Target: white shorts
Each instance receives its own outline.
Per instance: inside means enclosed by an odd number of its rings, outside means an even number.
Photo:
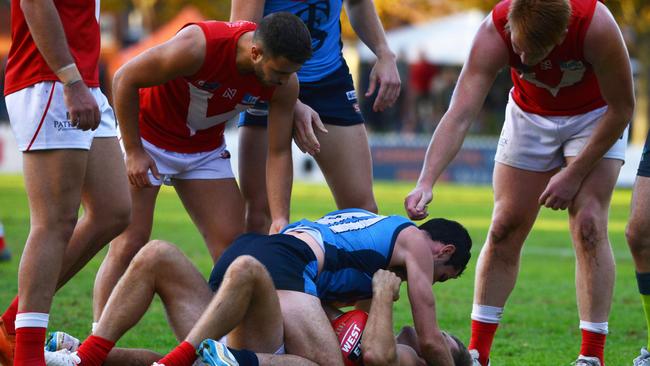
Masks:
[[[513,167],[531,171],[544,172],[552,170],[565,165],[565,157],[576,157],[588,142],[600,119],[607,110],[607,105],[581,115],[569,116],[544,116],[525,112],[510,98],[506,108],[505,122],[500,137],[494,161]],[[615,159],[625,161],[628,128],[624,132],[606,154],[604,158]]]
[[[221,146],[214,150],[206,152],[192,153],[180,153],[167,150],[158,147],[142,139],[143,147],[156,163],[161,179],[156,179],[150,171],[149,178],[152,184],[158,186],[162,184],[173,185],[172,179],[220,179],[235,178],[230,163],[230,154],[226,148],[225,141]]]
[[[101,119],[98,129],[85,131],[72,126],[67,114],[67,109],[64,103],[63,83],[48,81],[38,83],[15,92],[5,97],[10,122],[20,151],[44,150],[53,149],[80,149],[89,150],[94,137],[113,137],[117,136],[116,122],[113,110],[105,97],[99,88],[89,88],[98,105]]]

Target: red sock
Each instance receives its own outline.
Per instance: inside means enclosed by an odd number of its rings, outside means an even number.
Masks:
[[[476,349],[479,353],[479,361],[483,366],[487,365],[492,344],[498,325],[493,323],[488,323],[472,320],[471,327],[471,337],[468,349]]]
[[[10,305],[2,316],[3,323],[6,330],[8,334],[12,335],[16,335],[15,325],[15,321],[18,310],[18,296],[16,296]]]
[[[606,334],[591,332],[585,329],[581,329],[582,335],[582,341],[580,353],[582,356],[597,357],[600,361],[602,366],[606,365],[605,364],[604,359],[604,350],[606,339]]]
[[[77,352],[83,366],[101,366],[107,358],[109,352],[110,352],[116,343],[97,336],[91,335],[82,343]]]
[[[45,362],[43,347],[45,340],[46,328],[34,327],[25,327],[16,329],[16,346],[14,356],[14,365],[16,366],[31,365],[29,366],[38,365],[46,366]]]
[[[166,366],[192,366],[197,357],[195,347],[185,341],[181,343],[169,353],[157,362],[160,364],[164,364]]]

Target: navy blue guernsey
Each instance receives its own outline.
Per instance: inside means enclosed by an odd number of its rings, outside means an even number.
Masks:
[[[265,0],[264,15],[284,11],[292,13],[303,20],[311,34],[313,55],[298,72],[299,82],[316,82],[337,70],[343,63],[340,19],[343,0]]]
[[[317,289],[319,298],[326,301],[341,302],[351,302],[372,297],[372,277],[377,270],[388,268],[398,234],[405,228],[415,224],[402,216],[386,216],[378,215],[362,209],[345,209],[330,213],[315,221],[303,220],[291,224],[284,228],[282,232],[302,226],[317,229],[321,234],[323,239],[325,252],[325,259],[323,268],[317,279]]]

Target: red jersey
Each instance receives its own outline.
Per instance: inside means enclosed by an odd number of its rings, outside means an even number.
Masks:
[[[504,29],[511,0],[504,0],[495,6],[492,13],[493,21],[495,26],[509,50],[509,62],[511,69],[511,77],[514,84],[513,98],[519,107],[527,112],[542,115],[561,116],[582,114],[606,105],[602,97],[596,76],[591,65],[584,59],[584,39],[596,8],[597,0],[570,0],[572,13],[566,37],[562,44],[556,46],[544,60],[535,66],[529,66],[522,64],[518,55],[514,53],[509,32]]]
[[[273,93],[274,87],[264,87],[253,73],[244,75],[237,70],[236,63],[237,43],[241,35],[256,29],[255,23],[242,21],[233,23],[216,21],[194,23],[202,28],[206,38],[206,55],[201,69],[194,76],[177,78],[160,85],[140,90],[140,112],[139,121],[141,136],[150,143],[167,150],[183,153],[193,153],[214,150],[223,144],[224,123],[241,112],[251,107],[260,101],[268,101]]]
[[[53,0],[54,4],[57,10],[63,26],[68,46],[76,64],[86,84],[90,87],[99,87],[99,80],[98,63],[100,52],[99,0]],[[42,81],[58,81],[59,79],[50,68],[40,53],[33,40],[20,5],[20,0],[11,0],[11,35],[12,41],[8,56],[5,78],[5,95],[9,94]]]

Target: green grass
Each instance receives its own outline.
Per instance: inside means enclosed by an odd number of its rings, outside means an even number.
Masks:
[[[543,210],[525,246],[518,283],[509,300],[504,317],[493,346],[492,358],[495,365],[568,365],[578,354],[580,338],[574,288],[574,262],[565,213]],[[490,187],[441,186],[436,189],[431,214],[458,220],[467,226],[475,243],[469,268],[461,278],[434,287],[438,317],[441,326],[468,342],[475,262],[489,226],[492,204],[492,193]],[[629,365],[646,339],[646,330],[635,281],[633,264],[625,243],[624,230],[629,210],[630,191],[625,190],[615,192],[610,217],[610,234],[617,263],[617,278],[606,352],[608,366]],[[11,263],[0,263],[0,309],[4,309],[15,294],[18,257],[29,230],[29,213],[21,176],[0,176],[0,219],[4,223],[7,242],[15,257]],[[51,329],[63,329],[82,338],[87,335],[92,320],[91,303],[94,276],[105,250],[73,279],[57,296],[52,309]],[[158,200],[153,237],[176,242],[207,277],[211,265],[209,256],[197,232],[172,189],[164,189]],[[120,346],[149,348],[162,352],[169,350],[175,343],[160,303],[156,303],[141,323],[119,342]],[[291,218],[315,218],[335,208],[327,187],[317,185],[295,184]],[[411,184],[378,182],[374,189],[383,214],[403,214],[402,199],[411,188]],[[401,300],[396,305],[396,326],[411,322],[404,285]]]

